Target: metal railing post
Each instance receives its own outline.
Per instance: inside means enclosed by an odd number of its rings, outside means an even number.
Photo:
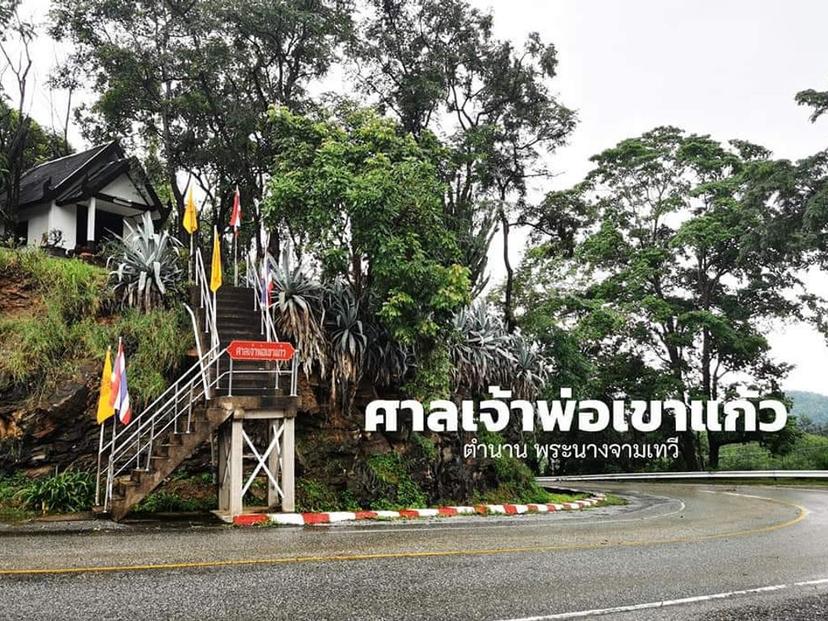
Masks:
[[[232,392],[233,372],[234,364],[232,356],[230,357],[229,365],[229,369],[228,392],[228,396],[232,396]]]

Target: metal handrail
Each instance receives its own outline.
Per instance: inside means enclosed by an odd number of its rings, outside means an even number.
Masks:
[[[258,265],[247,254],[245,257],[246,276],[248,283],[251,283],[254,290],[254,310],[259,310],[260,314],[260,328],[261,332],[269,342],[278,341],[278,336],[272,314],[272,310],[273,304],[267,305],[262,305],[261,300],[264,296],[264,288],[266,285],[259,277],[260,270]],[[262,260],[267,261],[267,255]]]
[[[273,390],[278,390],[278,377],[285,375],[290,375],[290,396],[297,396],[298,368],[298,356],[294,356],[290,369],[251,369],[234,370],[226,348],[214,356],[214,350],[208,351],[158,398],[152,404],[158,404],[141,412],[133,421],[111,440],[102,445],[101,454],[110,453],[107,460],[104,508],[109,511],[115,479],[129,468],[149,470],[155,442],[171,432],[190,433],[193,404],[212,397],[213,389],[219,387],[226,378],[229,397],[233,395],[233,377],[243,375],[271,375],[277,379]],[[226,355],[228,359],[222,372],[221,361]],[[186,416],[186,425],[179,426],[179,421]],[[99,481],[102,473],[99,469],[98,473]]]
[[[597,474],[565,475],[559,476],[536,477],[536,481],[541,484],[570,481],[604,481],[653,480],[694,480],[717,479],[750,479],[803,478],[807,479],[816,478],[828,478],[828,470],[755,470],[749,471],[741,470],[739,471],[701,471],[679,472],[652,472]]]
[[[210,347],[214,348],[218,346],[220,341],[217,328],[216,309],[216,294],[210,291],[203,258],[200,247],[195,252],[195,273],[196,285],[199,292],[200,306],[204,311],[205,327],[204,332],[210,334]]]
[[[107,454],[103,509],[110,510],[115,479],[129,468],[149,471],[155,442],[172,432],[190,433],[191,429],[193,405],[214,396],[214,388],[218,388],[226,377],[228,396],[233,394],[233,375],[273,375],[275,379],[275,390],[279,390],[279,378],[284,375],[290,375],[290,396],[296,396],[298,377],[298,355],[294,356],[290,369],[284,369],[281,362],[273,369],[234,369],[226,348],[220,350],[220,341],[217,328],[216,295],[210,290],[201,250],[195,252],[195,283],[199,293],[199,303],[204,313],[204,333],[210,333],[209,349],[202,353],[199,322],[194,312],[188,305],[184,305],[190,316],[196,340],[198,360],[185,371],[126,426],[120,429],[115,424],[109,440],[100,439],[96,485],[96,504],[100,505],[100,484],[102,480],[102,457]],[[253,270],[254,308],[261,311],[262,331],[268,341],[277,340],[275,325],[270,305],[261,306],[260,301],[264,285],[258,278],[258,273]],[[248,281],[253,268],[247,256]],[[222,372],[222,359],[226,355],[227,361]],[[186,416],[186,425],[178,423]]]

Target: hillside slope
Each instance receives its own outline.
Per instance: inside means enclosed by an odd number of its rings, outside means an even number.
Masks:
[[[793,405],[791,413],[796,416],[805,427],[813,427],[828,428],[828,396],[818,393],[803,391],[788,391],[787,395],[792,399]]]
[[[0,249],[0,472],[22,471],[35,474],[73,465],[86,465],[93,460],[97,439],[95,409],[103,360],[107,346],[116,346],[118,337],[123,337],[130,364],[130,392],[138,405],[163,390],[184,362],[192,337],[179,312],[161,309],[150,313],[117,312],[111,303],[106,270],[76,259],[55,258],[38,251]]]

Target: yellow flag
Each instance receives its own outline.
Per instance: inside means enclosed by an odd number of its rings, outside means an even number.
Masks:
[[[210,287],[211,291],[215,292],[222,286],[222,275],[221,256],[219,236],[217,231],[214,226],[214,238],[211,266],[211,274]]]
[[[198,228],[197,212],[193,195],[192,187],[190,187],[186,201],[186,205],[183,220],[183,225],[186,231],[192,235]]]
[[[101,381],[100,393],[97,410],[97,423],[101,424],[114,415],[114,408],[110,403],[111,382],[112,368],[110,348],[108,348],[106,354]]]

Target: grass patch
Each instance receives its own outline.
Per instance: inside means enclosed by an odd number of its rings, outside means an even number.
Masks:
[[[403,508],[422,508],[427,506],[427,496],[419,486],[412,479],[401,456],[395,452],[390,452],[385,454],[371,456],[367,460],[367,467],[374,480],[375,495],[371,507],[382,510],[393,510]]]
[[[199,512],[207,512],[217,508],[217,501],[216,488],[209,473],[190,476],[183,474],[174,476],[163,484],[161,488],[149,494],[131,510],[133,514],[143,515],[156,513]]]
[[[333,511],[340,509],[339,500],[334,490],[324,482],[307,478],[301,478],[296,481],[296,509],[300,512],[310,512]]]
[[[561,502],[554,499],[555,495],[542,488],[536,483],[534,475],[528,466],[520,460],[503,452],[499,457],[492,458],[489,462],[488,469],[489,478],[496,482],[496,487],[476,494],[472,497],[472,502],[488,504],[517,503],[521,504],[534,503]],[[482,430],[478,435],[478,439],[481,444],[502,445],[504,441],[501,435]],[[564,502],[576,499],[567,497]]]
[[[0,319],[0,393],[19,389],[35,400],[64,379],[75,376],[84,364],[102,362],[107,346],[114,346],[121,335],[124,339],[128,358],[130,386],[133,398],[140,406],[160,394],[168,385],[167,379],[178,371],[193,340],[187,319],[182,310],[157,310],[146,313],[128,310],[119,315],[112,315],[113,299],[108,286],[106,270],[79,260],[52,257],[36,250],[12,250],[0,248],[0,283],[13,283],[30,301],[30,312],[8,315]]]
[[[627,500],[619,496],[611,494],[608,494],[600,501],[599,506],[623,506],[629,504]]]
[[[63,472],[32,479],[22,475],[0,478],[0,520],[14,522],[32,518],[38,514],[79,512],[89,510],[93,501],[95,484],[93,474],[84,471],[67,470]]]

